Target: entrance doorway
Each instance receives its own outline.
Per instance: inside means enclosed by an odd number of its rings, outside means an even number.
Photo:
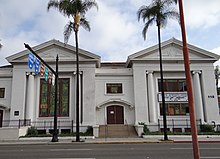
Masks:
[[[107,109],[107,124],[124,124],[124,107],[120,106],[108,106]]]
[[[0,110],[0,127],[2,127],[3,117],[3,110]]]

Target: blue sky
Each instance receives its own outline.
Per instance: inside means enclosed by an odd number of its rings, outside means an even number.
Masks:
[[[148,31],[147,39],[144,41],[141,33],[142,31],[143,25],[142,21],[138,22],[136,12],[141,5],[149,5],[152,0],[96,0],[99,6],[99,10],[93,9],[87,13],[87,19],[90,21],[91,29],[90,33],[80,28],[79,39],[79,46],[81,48],[101,56],[102,61],[126,61],[127,56],[150,46],[157,44],[157,35],[156,26],[151,26]],[[69,20],[56,10],[52,9],[47,13],[47,4],[50,0],[21,0],[17,1],[13,0],[0,0],[0,42],[4,45],[0,51],[0,65],[4,65],[8,64],[5,58],[11,55],[19,52],[25,49],[23,43],[27,43],[31,46],[37,45],[52,39],[56,39],[63,42],[63,30],[65,25]],[[184,8],[187,37],[187,41],[191,44],[220,55],[220,0],[184,0]],[[177,22],[170,20],[165,29],[162,30],[162,41],[169,39],[173,37],[181,39],[180,27]],[[73,34],[69,41],[69,44],[74,45],[74,37]],[[220,62],[215,63],[220,65]]]

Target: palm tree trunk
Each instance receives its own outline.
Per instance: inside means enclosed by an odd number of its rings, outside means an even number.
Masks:
[[[164,89],[163,74],[162,59],[161,44],[161,39],[160,30],[160,26],[159,22],[157,26],[158,28],[158,42],[159,48],[160,64],[160,69],[161,83],[161,87],[162,103],[163,117],[164,133],[164,140],[168,140],[167,132],[167,128],[166,113],[166,109],[165,100]]]
[[[79,60],[78,45],[78,30],[76,30],[75,33],[76,50],[76,142],[79,142],[80,141],[79,128]]]

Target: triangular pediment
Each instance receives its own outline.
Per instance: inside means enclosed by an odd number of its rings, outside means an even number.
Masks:
[[[182,42],[174,38],[171,39],[162,43],[161,46],[162,55],[163,61],[168,61],[172,62],[172,60],[175,61],[183,61],[183,55],[182,46]],[[200,61],[208,61],[213,63],[213,62],[217,61],[220,57],[219,55],[212,53],[202,49],[189,44],[188,43],[188,48],[190,60],[191,62]],[[158,61],[159,59],[159,52],[158,45],[156,45],[143,50],[129,56],[128,58],[127,65],[130,65],[130,62],[135,61],[153,61],[151,60]]]
[[[63,43],[56,40],[52,40],[50,41],[49,41],[39,45],[32,48],[36,54],[40,56],[43,60],[47,62],[47,61],[52,62],[50,61],[55,61],[58,54],[59,60],[60,61],[67,62],[76,61],[76,48],[70,45],[66,44]],[[25,50],[23,51],[6,58],[10,63],[18,63],[27,62],[28,60],[28,55],[30,51],[29,50]],[[95,61],[100,62],[100,56],[94,54],[84,50],[80,49],[79,50],[79,61],[85,62],[88,61]]]

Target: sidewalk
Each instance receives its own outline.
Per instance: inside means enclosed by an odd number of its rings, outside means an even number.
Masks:
[[[23,138],[19,138],[19,140],[8,140],[0,141],[0,145],[11,144],[64,144],[62,143],[68,144],[66,143],[73,144],[82,144],[86,143],[91,144],[132,144],[151,143],[162,143],[166,142],[175,143],[189,143],[193,140],[192,139],[190,135],[168,135],[168,141],[163,141],[163,135],[145,135],[147,136],[143,136],[143,138],[95,138],[91,136],[83,137],[82,138],[82,142],[73,142],[75,141],[75,137],[58,137],[59,141],[57,142],[51,142],[52,137],[37,137]],[[198,141],[202,143],[215,142],[220,142],[220,135],[199,135],[198,137]]]

